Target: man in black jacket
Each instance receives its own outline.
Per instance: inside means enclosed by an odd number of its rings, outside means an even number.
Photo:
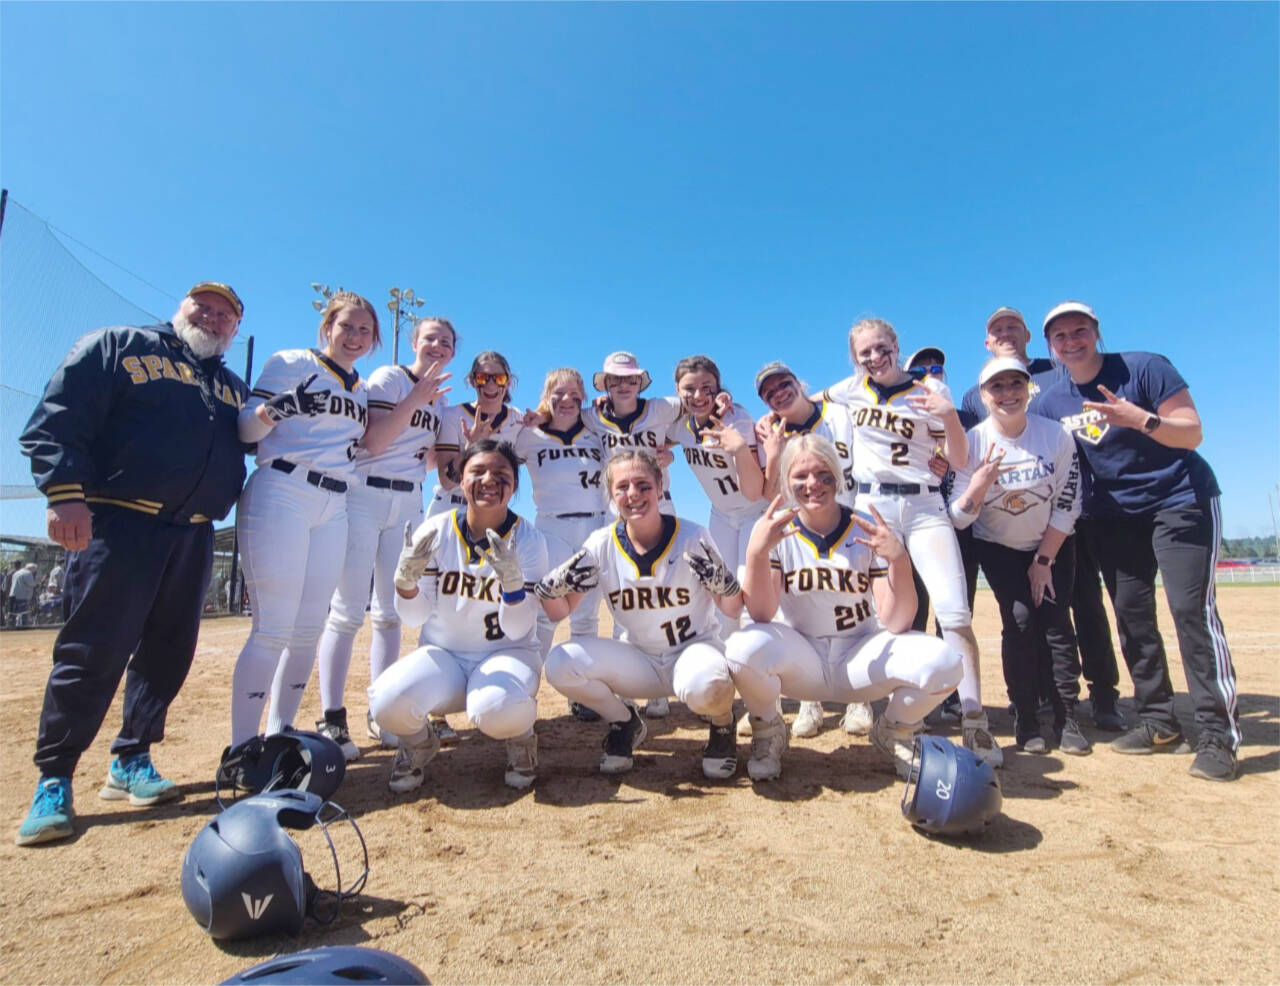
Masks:
[[[71,596],[71,612],[54,645],[34,760],[41,774],[31,809],[16,838],[18,846],[64,839],[73,833],[71,778],[78,761],[98,732],[123,675],[125,679],[123,725],[111,748],[114,758],[99,796],[148,806],[179,797],[178,787],[155,771],[149,747],[163,738],[166,713],[190,669],[213,558],[213,520],[225,517],[236,501],[245,477],[244,451],[235,424],[248,388],[221,360],[237,332],[244,308],[237,294],[225,283],[201,282],[188,291],[170,325],[103,328],[80,339],[52,377],[21,438],[22,451],[31,458],[34,480],[48,500],[48,535],[69,551],[64,592]]]

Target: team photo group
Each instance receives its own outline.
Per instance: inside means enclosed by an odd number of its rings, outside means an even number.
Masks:
[[[354,733],[395,752],[386,785],[397,794],[431,788],[431,760],[457,740],[461,718],[494,743],[494,779],[523,790],[538,778],[538,689],[558,691],[582,724],[582,756],[608,775],[629,771],[650,727],[677,700],[707,724],[695,769],[712,782],[744,773],[761,784],[782,776],[789,746],[830,727],[864,737],[904,781],[920,773],[921,735],[950,718],[965,756],[990,773],[1006,757],[984,708],[1010,706],[1016,751],[1090,755],[1082,708],[1115,754],[1189,753],[1192,777],[1226,782],[1237,775],[1236,679],[1215,599],[1214,572],[1222,531],[1216,478],[1197,451],[1203,429],[1186,380],[1162,355],[1129,349],[1121,326],[1112,337],[1088,303],[1067,300],[1031,323],[1009,306],[975,318],[970,339],[910,339],[880,317],[857,320],[845,339],[855,374],[838,382],[798,380],[782,352],[761,352],[754,380],[722,380],[713,355],[690,355],[671,367],[646,366],[644,353],[612,352],[592,367],[512,367],[497,347],[455,367],[458,338],[448,318],[426,317],[413,328],[410,361],[360,374],[355,365],[382,343],[377,311],[366,298],[340,290],[326,300],[317,335],[269,357],[250,389],[222,361],[245,313],[240,296],[223,282],[194,285],[169,324],[101,329],[79,340],[52,377],[20,440],[48,509],[48,535],[66,549],[66,623],[56,639],[34,758],[42,776],[16,842],[33,846],[75,834],[72,777],[124,681],[123,719],[100,797],[151,806],[180,796],[150,757],[193,660],[213,556],[213,524],[234,509],[252,625],[229,682],[229,733],[217,780],[238,788],[269,737],[312,727],[296,721],[306,689],[317,687],[324,718],[314,726],[351,761],[361,755]],[[1003,682],[981,681],[972,614],[980,572],[1000,612]],[[1157,615],[1157,575],[1171,611],[1195,723],[1180,723]],[[948,380],[941,343],[990,354],[975,380]],[[1121,709],[1105,589],[1133,690],[1132,715]],[[512,406],[516,370],[545,374],[535,408]],[[708,502],[673,502],[668,472],[688,467]],[[350,663],[368,659],[368,697],[346,694]],[[535,516],[519,517],[510,504],[522,483],[530,490]],[[354,651],[367,614],[371,625],[369,654]],[[406,632],[417,646],[400,657]]]

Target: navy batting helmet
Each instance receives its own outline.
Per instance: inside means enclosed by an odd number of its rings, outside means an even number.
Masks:
[[[200,831],[184,856],[181,877],[183,899],[197,923],[214,938],[229,940],[282,931],[297,934],[308,915],[325,924],[335,919],[343,899],[359,892],[368,876],[368,860],[362,836],[347,812],[311,792],[284,790],[248,797],[229,807]],[[301,850],[284,828],[303,830],[317,825],[327,841],[337,874],[338,890],[320,890],[304,870]],[[357,835],[364,858],[363,872],[347,889],[342,887],[336,849],[327,828],[340,819],[349,823]]]
[[[993,769],[969,750],[936,736],[923,734],[916,737],[910,774],[902,800],[902,813],[915,828],[931,834],[950,835],[976,835],[982,833],[1002,807],[1002,793],[1000,783]]]
[[[338,744],[322,734],[287,728],[281,732],[265,736],[256,736],[224,751],[215,779],[215,796],[221,806],[223,788],[232,788],[256,794],[285,789],[301,790],[316,794],[325,802],[338,790],[345,775],[345,758]]]
[[[355,946],[330,946],[311,949],[279,957],[253,966],[224,981],[220,986],[240,986],[244,984],[343,984],[361,983],[421,986],[430,982],[420,969],[401,957],[381,950]]]

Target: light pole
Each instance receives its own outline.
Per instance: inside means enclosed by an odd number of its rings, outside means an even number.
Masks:
[[[417,319],[414,310],[422,308],[425,304],[423,300],[415,295],[414,289],[408,288],[403,290],[398,287],[392,287],[389,291],[390,299],[387,303],[387,307],[393,314],[393,363],[398,364],[398,348],[401,323],[402,319],[411,322]]]

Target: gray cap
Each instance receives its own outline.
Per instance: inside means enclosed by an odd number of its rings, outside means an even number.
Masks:
[[[789,375],[796,378],[795,373],[784,363],[780,361],[772,361],[764,366],[757,374],[755,380],[756,392],[760,396],[762,387],[766,380],[770,377],[777,375]]]

